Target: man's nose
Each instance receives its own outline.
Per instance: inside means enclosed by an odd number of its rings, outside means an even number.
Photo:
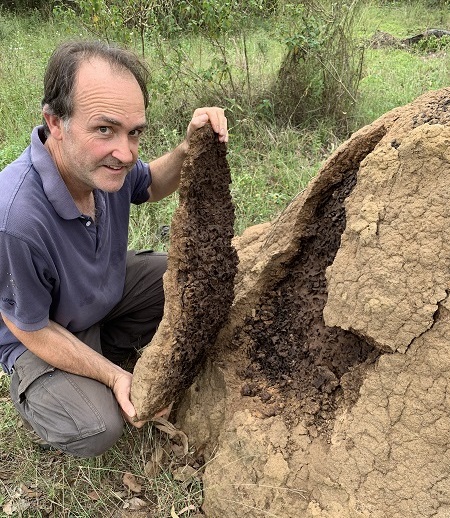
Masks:
[[[120,137],[118,136],[115,140],[115,148],[111,154],[114,158],[121,162],[125,164],[132,163],[134,159],[133,152],[133,145],[127,136]]]

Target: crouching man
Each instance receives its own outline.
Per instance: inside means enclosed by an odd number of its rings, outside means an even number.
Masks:
[[[166,268],[166,255],[161,253],[127,251],[130,205],[160,200],[177,189],[190,135],[209,121],[221,141],[227,141],[227,121],[221,108],[202,108],[195,111],[187,130],[186,140],[171,152],[147,164],[138,158],[138,145],[146,127],[146,110],[149,100],[146,68],[134,54],[122,49],[97,42],[67,42],[55,50],[46,70],[42,105],[44,124],[33,129],[30,145],[19,158],[0,172],[0,361],[5,371],[11,374],[11,398],[24,421],[45,442],[68,453],[82,457],[98,456],[112,446],[121,436],[125,420],[140,428],[144,423],[135,421],[136,412],[130,400],[132,374],[119,366],[152,338],[162,316],[164,301],[162,276]]]

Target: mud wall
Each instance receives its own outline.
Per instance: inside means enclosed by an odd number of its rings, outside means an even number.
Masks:
[[[327,273],[328,283],[328,301],[325,311],[325,319],[328,325],[352,330],[356,333],[367,337],[381,349],[404,352],[413,340],[432,326],[439,302],[445,299],[450,285],[450,244],[447,239],[450,211],[449,201],[450,189],[448,170],[450,156],[449,141],[450,135],[448,126],[427,124],[414,129],[402,142],[380,147],[361,166],[358,178],[358,188],[346,201],[348,222],[338,255]]]
[[[240,261],[230,321],[221,331],[211,359],[178,408],[178,422],[194,443],[209,455],[204,477],[204,511],[208,517],[287,517],[354,518],[450,517],[450,470],[448,449],[450,402],[446,389],[450,378],[448,285],[450,222],[446,202],[450,194],[450,88],[425,95],[413,103],[393,111],[356,133],[332,155],[314,180],[275,222],[250,229],[235,241]]]

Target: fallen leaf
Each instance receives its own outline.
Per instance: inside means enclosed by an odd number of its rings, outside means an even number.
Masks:
[[[131,492],[137,493],[141,493],[142,489],[142,485],[141,484],[137,482],[136,478],[132,473],[128,472],[127,471],[124,475],[123,480],[124,485],[129,488]]]
[[[161,462],[164,456],[165,450],[160,445],[156,445],[152,453],[149,461],[145,464],[144,471],[147,477],[154,478],[161,473],[162,469],[161,466]]]
[[[187,465],[176,468],[172,472],[173,479],[180,482],[186,482],[190,481],[195,478],[197,474],[197,470],[188,465]]]
[[[23,483],[20,484],[20,489],[22,493],[22,495],[26,498],[35,498],[40,495],[39,494],[39,493],[29,488]]]
[[[21,497],[20,499],[14,499],[8,502],[4,505],[2,509],[4,513],[8,516],[12,516],[17,513],[21,516],[22,512],[29,508],[31,504]]]
[[[8,501],[3,507],[2,509],[4,514],[5,513],[8,516],[12,516],[15,511],[14,504],[13,506],[13,501]]]
[[[195,511],[197,509],[196,506],[195,506],[191,504],[191,505],[185,507],[178,512],[179,517],[180,516],[186,512],[189,511]]]
[[[172,505],[171,512],[171,517],[174,518],[180,518],[180,516],[186,512],[190,511],[194,511],[197,509],[196,506],[195,506],[191,504],[191,505],[185,507],[179,511],[178,510],[178,515],[177,512],[175,510],[174,505]]]
[[[147,506],[149,504],[143,500],[137,497],[133,497],[125,502],[123,506],[123,508],[132,511],[141,509]]]
[[[93,501],[98,501],[100,498],[99,494],[94,490],[89,493],[88,494],[88,498]]]
[[[186,449],[184,445],[175,443],[172,443],[171,446],[171,450],[174,455],[179,458],[181,458],[185,456],[186,454]]]
[[[177,438],[181,441],[183,449],[183,455],[187,454],[189,450],[188,439],[187,435],[181,430],[177,429],[174,425],[165,419],[161,418],[153,418],[152,422],[157,429],[169,435],[170,438],[173,439]]]
[[[145,464],[144,468],[144,472],[148,478],[154,478],[156,477],[161,473],[162,469],[160,464],[151,460]]]
[[[153,451],[151,456],[151,460],[155,462],[161,462],[164,455],[164,450],[159,444],[157,445],[156,445]]]

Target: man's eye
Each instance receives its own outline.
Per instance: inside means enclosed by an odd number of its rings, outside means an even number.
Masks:
[[[135,137],[140,137],[142,133],[142,130],[138,129],[134,130],[133,129],[130,133],[130,136]]]
[[[103,126],[101,127],[99,127],[99,132],[106,135],[107,134],[109,134],[111,130],[110,129],[109,127]]]

